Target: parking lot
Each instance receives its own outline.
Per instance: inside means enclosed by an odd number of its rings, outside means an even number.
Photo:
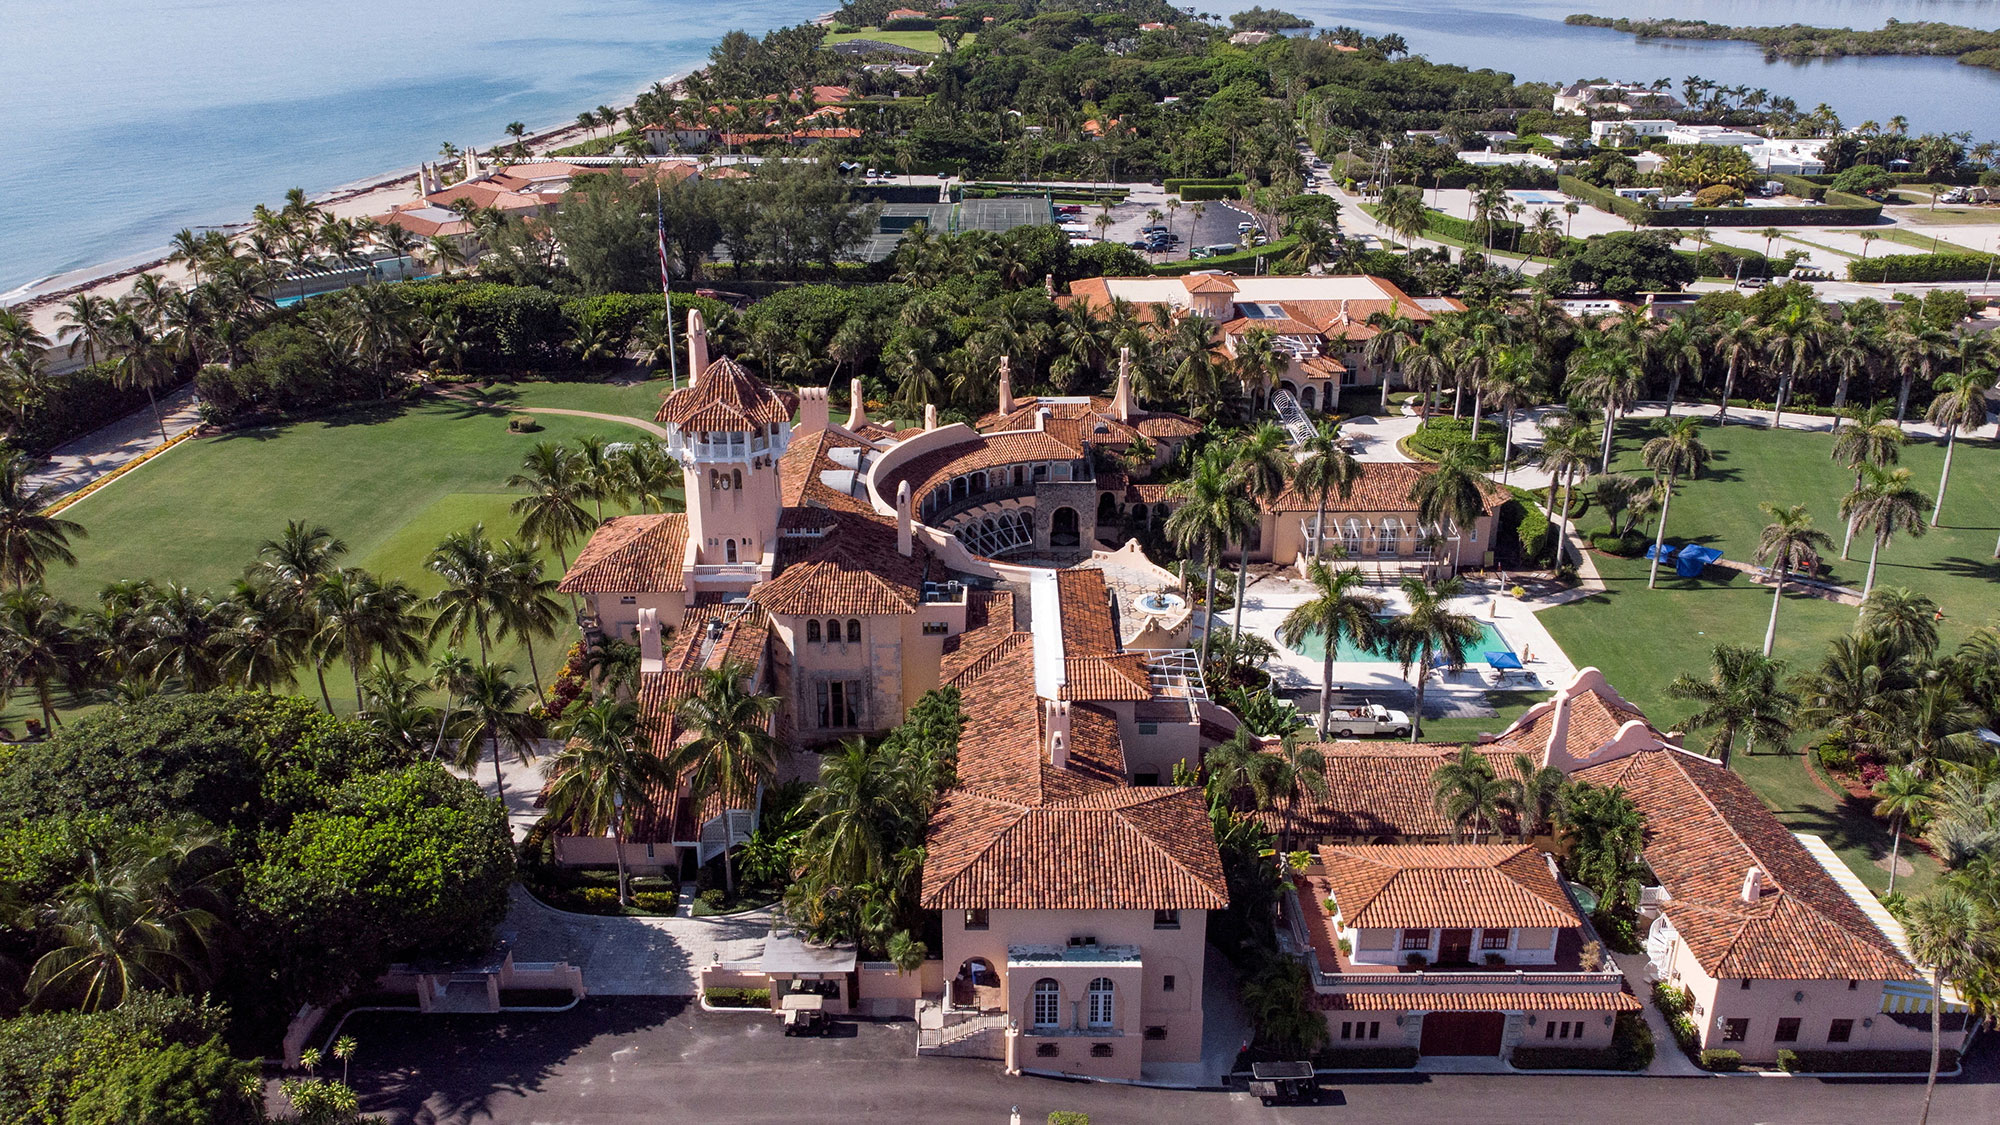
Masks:
[[[1112,222],[1103,235],[1107,241],[1125,245],[1142,238],[1142,229],[1157,222],[1164,224],[1180,239],[1166,252],[1158,254],[1153,260],[1163,262],[1185,260],[1193,247],[1228,244],[1233,247],[1242,239],[1237,229],[1239,222],[1256,221],[1249,212],[1228,201],[1213,201],[1202,204],[1202,214],[1197,218],[1192,204],[1184,204],[1177,213],[1170,211],[1158,198],[1116,205],[1109,211]],[[1094,206],[1084,208],[1081,214],[1059,215],[1059,219],[1081,220],[1088,235],[1098,235],[1096,220],[1103,210]],[[1156,220],[1149,216],[1157,209],[1163,217]]]

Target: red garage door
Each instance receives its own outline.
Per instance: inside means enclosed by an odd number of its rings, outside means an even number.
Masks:
[[[1504,1014],[1497,1012],[1432,1012],[1423,1017],[1420,1050],[1425,1056],[1496,1056],[1500,1050],[1505,1020]]]

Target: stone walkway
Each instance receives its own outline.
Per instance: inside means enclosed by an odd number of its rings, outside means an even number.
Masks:
[[[1622,972],[1633,993],[1644,1003],[1643,1014],[1654,1039],[1655,1052],[1654,1061],[1640,1073],[1654,1077],[1709,1077],[1709,1073],[1692,1062],[1680,1048],[1664,1016],[1651,1001],[1652,987],[1649,960],[1642,954],[1621,954],[1608,954]]]
[[[45,463],[28,477],[31,486],[50,489],[55,496],[66,495],[118,469],[162,445],[161,425],[150,408],[144,408],[59,447]],[[159,406],[169,439],[200,425],[198,400],[191,385],[159,400]]]
[[[696,996],[699,970],[708,964],[758,958],[762,953],[772,916],[768,908],[717,918],[600,916],[574,914],[547,907],[516,885],[509,913],[500,930],[501,939],[509,942],[518,961],[566,961],[580,968],[589,995]]]

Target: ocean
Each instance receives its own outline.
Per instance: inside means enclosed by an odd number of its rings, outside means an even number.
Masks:
[[[6,187],[0,190],[0,292],[64,271],[152,255],[181,227],[241,221],[257,202],[274,203],[294,185],[316,193],[417,165],[446,142],[484,147],[501,140],[508,121],[552,128],[601,103],[618,103],[656,80],[699,66],[718,37],[736,27],[756,32],[811,19],[835,0],[435,0],[422,4],[373,0],[312,4],[264,0],[7,0],[6,33],[0,36],[0,120],[7,122]],[[1611,15],[1676,14],[1719,21],[1879,26],[1888,16],[2000,28],[2000,0],[1431,0],[1403,4],[1264,0],[1320,22],[1403,33],[1413,50],[1439,61],[1508,70],[1525,79],[1703,77],[1785,93],[1807,107],[1826,101],[1851,123],[1903,114],[1915,130],[1967,130],[1982,138],[1999,134],[2000,74],[1939,59],[1852,59],[1810,64],[1765,63],[1755,45],[1731,43],[1640,44],[1627,35],[1561,24],[1572,10]]]

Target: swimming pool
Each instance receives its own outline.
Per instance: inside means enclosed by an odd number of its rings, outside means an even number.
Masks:
[[[1533,206],[1560,206],[1570,201],[1567,196],[1559,192],[1525,189],[1508,191],[1508,195],[1521,203]]]
[[[1469,664],[1482,663],[1486,652],[1513,651],[1510,645],[1491,623],[1481,622],[1481,634],[1478,640],[1467,646],[1466,655]],[[1349,638],[1343,636],[1334,659],[1340,662],[1394,662],[1394,658],[1379,649],[1363,649],[1355,646]],[[1315,632],[1292,650],[1314,661],[1323,660],[1325,651],[1323,637]]]

